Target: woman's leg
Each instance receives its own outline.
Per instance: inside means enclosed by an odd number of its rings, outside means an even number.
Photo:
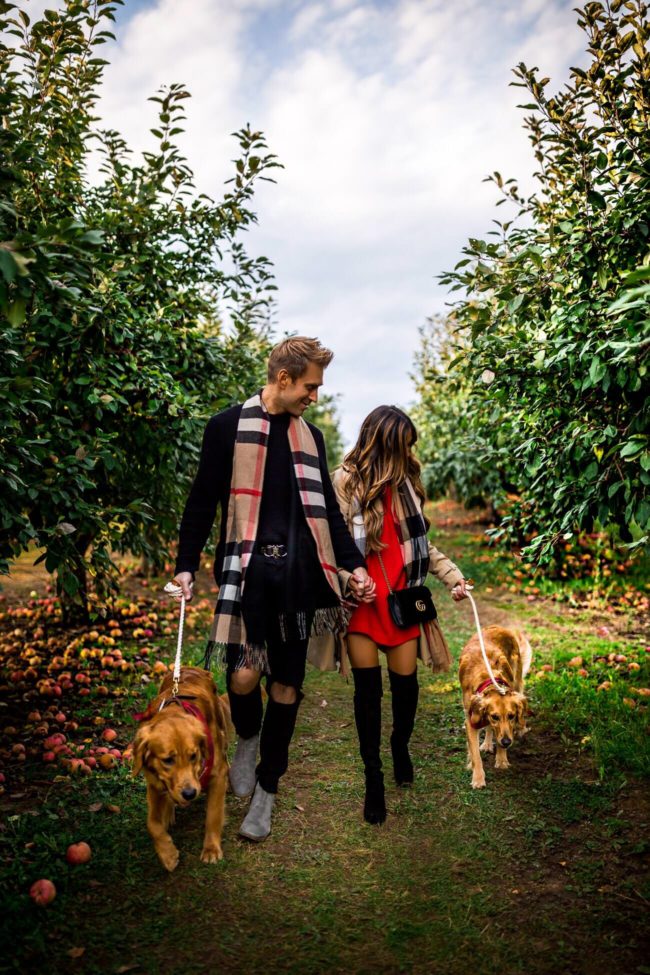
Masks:
[[[348,647],[355,687],[354,700],[354,711],[361,756],[364,764],[366,788],[364,806],[364,819],[371,824],[379,824],[385,822],[386,812],[382,766],[380,754],[382,680],[377,645],[368,637],[362,634],[348,634]]]
[[[411,640],[403,644],[389,649],[387,653],[391,691],[393,720],[393,728],[391,736],[391,748],[395,779],[399,786],[413,784],[413,767],[410,756],[408,746],[413,730],[419,694],[417,675],[417,640]]]

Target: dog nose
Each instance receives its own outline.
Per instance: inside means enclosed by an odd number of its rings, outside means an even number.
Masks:
[[[182,789],[181,794],[182,798],[188,801],[192,800],[196,797],[197,793],[196,789],[192,787],[186,787]]]
[[[506,736],[505,736],[500,740],[499,744],[504,748],[508,748],[512,743],[512,740]]]

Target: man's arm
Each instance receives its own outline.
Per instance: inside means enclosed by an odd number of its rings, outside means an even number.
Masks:
[[[223,438],[220,434],[219,416],[214,416],[208,423],[204,433],[198,470],[186,503],[179,530],[178,552],[175,569],[175,580],[182,588],[187,599],[191,598],[191,582],[200,562],[200,557],[214,522],[218,500],[221,492],[224,467],[223,458]]]
[[[351,572],[358,568],[365,568],[365,560],[354,541],[343,518],[336,496],[328,469],[324,442],[321,432],[312,426],[318,451],[323,490],[333,548],[338,566]]]
[[[323,435],[318,429],[312,426],[319,457],[319,464],[331,538],[337,565],[351,574],[348,584],[353,595],[367,603],[375,599],[375,585],[368,575],[365,561],[352,537],[343,517],[329,473]]]

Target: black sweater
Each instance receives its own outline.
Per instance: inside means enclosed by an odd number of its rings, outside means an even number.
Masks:
[[[198,470],[187,501],[180,525],[176,573],[183,571],[195,572],[199,566],[200,556],[212,527],[218,504],[221,509],[220,535],[215,555],[214,568],[215,581],[219,584],[224,554],[227,514],[232,474],[232,467],[238,420],[243,406],[237,405],[212,417],[206,425]],[[282,491],[273,499],[284,474],[285,463],[289,464],[288,474],[292,485],[297,489],[286,433],[285,414],[271,415],[271,431],[267,454],[259,527],[268,534],[272,524],[276,524],[281,534],[289,502],[288,494]],[[333,548],[338,566],[351,572],[366,565],[344,522],[329,475],[324,441],[321,431],[309,424],[318,452],[325,501]],[[274,541],[273,537],[263,539],[258,530],[259,541]]]

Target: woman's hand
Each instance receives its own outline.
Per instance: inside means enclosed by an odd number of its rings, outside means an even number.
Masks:
[[[357,568],[352,574],[349,581],[349,587],[352,594],[358,601],[369,603],[375,600],[376,592],[376,584],[373,579],[369,576],[365,568]]]
[[[451,596],[454,601],[460,601],[468,596],[467,588],[468,584],[467,580],[463,579],[455,585],[451,591]]]

